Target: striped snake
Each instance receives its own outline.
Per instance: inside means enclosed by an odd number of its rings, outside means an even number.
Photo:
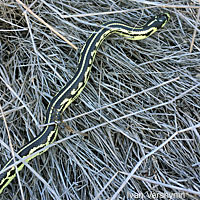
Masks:
[[[114,21],[103,24],[97,31],[90,36],[81,51],[80,57],[77,70],[74,76],[53,98],[50,102],[47,109],[45,124],[53,123],[53,124],[45,126],[39,135],[19,150],[17,154],[22,158],[29,156],[25,161],[26,162],[43,153],[44,151],[37,153],[33,155],[32,154],[54,142],[57,137],[58,133],[58,123],[54,123],[60,121],[62,114],[66,109],[80,94],[86,85],[88,81],[93,62],[99,46],[100,46],[104,39],[110,35],[115,33],[123,36],[131,40],[141,40],[147,38],[159,29],[163,27],[168,21],[170,17],[169,13],[164,13],[153,17],[143,26],[139,28],[134,28],[127,25],[123,23]],[[16,167],[13,166],[6,171],[2,173],[0,171],[0,193],[2,193],[3,189],[15,178],[16,174],[16,170],[20,171],[24,167],[24,163],[20,162]],[[12,157],[3,168],[4,169],[15,163]],[[16,158],[15,160],[20,160]]]

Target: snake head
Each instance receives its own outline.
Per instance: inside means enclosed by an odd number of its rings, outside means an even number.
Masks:
[[[170,17],[171,16],[167,13],[163,13],[158,15],[157,15],[153,17],[147,22],[145,26],[149,27],[147,28],[153,27],[157,27],[155,28],[159,29],[165,26],[165,24],[169,21]]]

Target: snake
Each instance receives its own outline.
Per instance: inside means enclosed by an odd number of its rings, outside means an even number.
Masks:
[[[24,158],[24,161],[19,162],[16,166],[13,165],[15,162],[20,160],[20,159],[13,157],[5,164],[3,168],[4,172],[0,172],[0,193],[4,192],[3,191],[16,176],[16,170],[21,171],[24,166],[24,162],[28,163],[31,160],[35,157],[47,151],[49,144],[53,143],[57,138],[59,126],[58,123],[61,120],[62,114],[67,108],[80,94],[86,85],[88,81],[90,74],[93,62],[95,58],[98,49],[101,44],[109,35],[114,34],[122,35],[124,37],[131,40],[140,40],[144,39],[148,37],[164,26],[169,20],[171,16],[167,13],[161,13],[150,18],[143,26],[139,27],[133,27],[129,26],[124,23],[116,21],[111,21],[103,24],[93,33],[90,36],[87,40],[80,53],[77,70],[75,74],[71,80],[63,87],[61,89],[52,99],[48,105],[45,120],[45,124],[47,124],[43,129],[38,136],[37,136],[31,141],[20,149],[17,153],[21,158]],[[46,149],[36,153],[40,150],[44,148],[44,147],[48,147]],[[7,168],[7,171],[4,170]]]

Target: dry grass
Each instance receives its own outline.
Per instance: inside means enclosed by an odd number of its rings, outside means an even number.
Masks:
[[[14,1],[2,0],[0,6],[0,102],[7,125],[8,131],[0,113],[0,169],[11,157],[11,153],[8,147],[8,132],[10,133],[13,147],[15,151],[39,134],[43,124],[48,103],[55,94],[74,74],[76,70],[80,50],[91,33],[102,23],[113,20],[119,20],[131,25],[142,24],[153,15],[160,12],[168,12],[171,16],[170,22],[161,30],[146,40],[133,42],[116,35],[112,36],[103,43],[95,60],[93,69],[87,86],[79,97],[64,114],[63,118],[67,125],[75,131],[72,135],[65,126],[60,127],[59,138],[48,151],[30,162],[19,174],[19,179],[14,179],[1,195],[0,199],[43,199],[117,199],[137,199],[137,195],[143,195],[144,199],[148,199],[148,195],[155,194],[160,200],[162,194],[164,199],[179,199],[200,199],[200,95],[200,25],[198,19],[198,1],[183,1],[179,0],[165,1],[121,1],[95,0],[87,1],[45,0],[30,0],[22,1],[38,16],[44,20],[79,49],[75,50],[32,15],[28,13]]]

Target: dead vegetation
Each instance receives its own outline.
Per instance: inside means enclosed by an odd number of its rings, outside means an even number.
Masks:
[[[200,193],[200,103],[200,31],[198,1],[182,1],[178,0],[168,1],[125,1],[93,0],[89,1],[43,0],[29,0],[23,1],[34,13],[27,12],[18,2],[3,0],[0,4],[0,104],[2,108],[0,122],[0,168],[2,169],[6,162],[11,156],[8,135],[10,134],[13,147],[15,151],[39,134],[43,124],[48,103],[56,93],[75,73],[79,57],[80,50],[91,33],[101,24],[108,21],[119,20],[133,26],[143,24],[152,16],[161,12],[168,12],[171,16],[170,22],[162,29],[149,38],[141,41],[129,41],[122,37],[113,35],[103,43],[96,57],[88,84],[80,96],[69,108],[62,117],[65,122],[60,128],[58,140],[49,150],[29,163],[19,174],[19,179],[14,180],[1,195],[0,199],[64,199],[136,199],[153,199],[154,194],[156,199],[161,199],[162,194],[164,199],[195,199],[199,199]],[[58,36],[55,32],[59,33],[77,47],[78,52]],[[39,19],[35,17],[33,13],[43,20],[55,30],[54,32]],[[67,126],[75,131],[71,134]],[[2,120],[5,115],[6,123]],[[20,184],[22,188],[20,193]]]

